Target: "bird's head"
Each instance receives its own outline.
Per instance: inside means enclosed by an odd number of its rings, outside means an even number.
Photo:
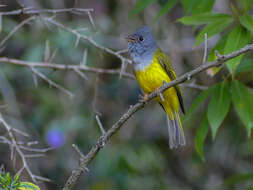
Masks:
[[[147,26],[140,27],[142,28],[137,29],[135,33],[128,35],[124,38],[126,39],[128,43],[128,47],[131,57],[133,58],[134,62],[138,63],[147,59],[148,59],[152,58],[154,53],[157,49],[158,47],[155,40],[154,39],[150,30]]]

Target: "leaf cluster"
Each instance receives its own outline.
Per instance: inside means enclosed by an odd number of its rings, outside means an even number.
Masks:
[[[17,190],[20,186],[20,182],[19,177],[18,175],[13,178],[10,174],[11,173],[7,173],[5,174],[0,174],[0,190]]]
[[[0,173],[0,190],[39,190],[39,187],[35,185],[32,183],[28,182],[24,182],[20,181],[19,175],[15,175],[14,177],[11,176],[9,172],[7,173]]]

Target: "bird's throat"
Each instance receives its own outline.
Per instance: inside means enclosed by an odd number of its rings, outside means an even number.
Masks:
[[[154,53],[150,53],[148,54],[147,54],[143,56],[139,56],[134,58],[134,62],[135,62],[134,66],[134,70],[136,71],[140,71],[145,70],[148,66],[152,64],[153,56],[154,58]]]

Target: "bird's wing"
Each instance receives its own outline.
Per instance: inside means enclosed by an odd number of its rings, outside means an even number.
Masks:
[[[169,57],[160,50],[158,50],[158,57],[157,55],[159,63],[163,68],[166,72],[170,78],[171,80],[175,80],[177,78],[173,68],[170,60]],[[178,97],[181,109],[184,114],[185,112],[184,105],[182,95],[181,89],[179,85],[177,85],[173,87],[175,88],[175,89]]]

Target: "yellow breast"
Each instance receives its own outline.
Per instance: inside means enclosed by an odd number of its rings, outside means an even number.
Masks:
[[[135,71],[135,75],[138,82],[140,86],[143,90],[144,92],[149,94],[150,93],[156,89],[162,86],[164,80],[167,83],[171,81],[169,77],[166,72],[159,63],[157,59],[153,59],[152,63],[147,66],[142,70],[139,70]]]
[[[157,58],[153,58],[152,62],[142,69],[140,70],[136,70],[135,73],[136,78],[140,86],[145,93],[148,94],[152,92],[163,85],[164,81],[168,84],[171,80],[167,73],[164,69],[160,64],[158,59]],[[164,92],[163,95],[165,101],[162,101],[159,97],[154,99],[160,102],[163,106],[167,113],[172,115],[173,113],[174,112],[170,110],[178,110],[179,108],[179,103],[177,95],[175,88],[170,88]]]

